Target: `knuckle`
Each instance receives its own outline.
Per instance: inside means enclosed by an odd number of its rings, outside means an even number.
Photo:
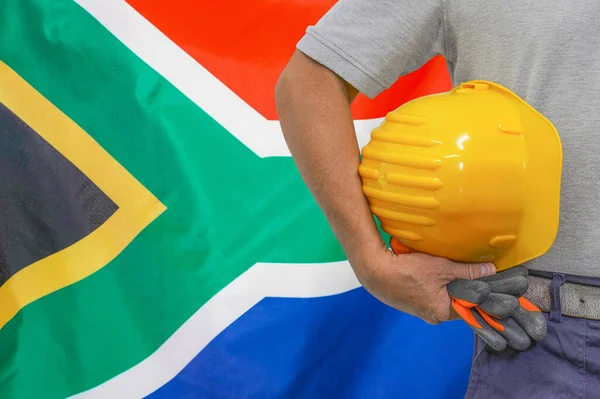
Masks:
[[[432,325],[436,325],[440,323],[440,322],[436,320],[433,316],[429,315],[421,318],[426,322],[426,323]]]
[[[436,325],[441,323],[446,320],[448,315],[444,314],[444,312],[439,310],[440,309],[435,309],[430,313],[429,318],[432,324]]]
[[[475,268],[473,264],[468,264],[466,265],[465,265],[468,278],[469,279],[471,280],[476,278],[477,277],[478,277],[475,272]]]

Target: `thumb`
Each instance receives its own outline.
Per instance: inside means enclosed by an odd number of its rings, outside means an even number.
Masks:
[[[493,275],[496,274],[496,268],[494,264],[490,263],[459,263],[453,262],[453,266],[450,268],[451,278],[454,279],[468,279],[470,280]]]

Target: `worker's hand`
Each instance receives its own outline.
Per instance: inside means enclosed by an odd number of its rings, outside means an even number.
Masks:
[[[546,319],[539,309],[523,296],[528,288],[528,269],[523,266],[518,266],[493,275],[472,280],[460,278],[450,282],[447,287],[454,312],[461,318],[487,343],[488,347],[495,351],[503,351],[507,346],[520,351],[530,348],[531,340],[538,341],[544,337],[547,331]],[[390,244],[393,253],[404,256],[416,253],[392,237]]]
[[[420,253],[397,255],[387,249],[383,249],[376,254],[371,256],[362,270],[368,270],[368,273],[362,273],[361,283],[375,297],[392,307],[420,318],[431,324],[436,324],[451,319],[451,301],[447,288],[448,284],[457,279],[465,279],[470,280],[495,274],[495,267],[491,264],[464,264]]]

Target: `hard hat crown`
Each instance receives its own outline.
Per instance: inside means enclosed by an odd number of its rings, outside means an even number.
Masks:
[[[462,262],[494,262],[500,271],[544,254],[553,243],[558,229],[562,152],[559,136],[551,122],[508,89],[488,81],[473,81],[462,84],[448,92],[418,98],[389,113],[379,127],[373,130],[370,141],[363,149],[359,171],[363,184],[363,191],[373,212],[380,220],[382,229],[412,249]]]

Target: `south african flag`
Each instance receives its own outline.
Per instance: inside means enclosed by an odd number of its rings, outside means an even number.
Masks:
[[[0,399],[117,398],[371,398],[462,397],[470,368],[472,334],[462,322],[431,326],[379,303],[360,287],[326,221],[297,172],[280,132],[272,92],[278,75],[307,25],[314,23],[335,2],[322,0],[257,0],[238,2],[178,0],[5,0],[0,3]],[[372,101],[360,96],[353,107],[360,144],[364,144],[382,116],[409,99],[450,88],[444,60],[436,58]]]

